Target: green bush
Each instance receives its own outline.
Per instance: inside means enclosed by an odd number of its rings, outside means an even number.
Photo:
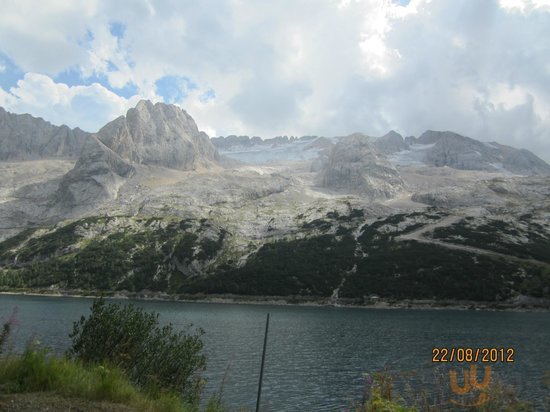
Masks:
[[[202,352],[203,345],[201,339],[203,331],[199,329],[192,334],[188,334],[191,324],[186,331],[175,332],[172,325],[159,326],[158,313],[149,313],[132,305],[106,304],[103,299],[95,299],[88,318],[83,317],[73,325],[73,332],[69,335],[72,339],[72,346],[68,354],[72,357],[88,363],[98,364],[106,362],[125,371],[128,376],[135,384],[151,393],[158,393],[165,390],[178,391],[187,402],[196,403],[199,398],[202,381],[199,374],[205,367],[205,358]]]

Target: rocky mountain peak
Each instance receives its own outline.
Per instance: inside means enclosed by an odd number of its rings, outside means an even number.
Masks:
[[[380,138],[404,140],[403,139],[403,136],[397,132],[393,130],[391,130],[383,136]]]
[[[415,143],[434,145],[425,154],[424,162],[429,165],[438,167],[447,166],[455,169],[497,171],[502,170],[518,174],[529,175],[550,175],[550,165],[527,150],[523,149],[516,149],[512,147],[495,143],[485,143],[453,132],[445,131],[441,132],[428,130],[417,139]]]
[[[378,138],[374,143],[374,147],[381,152],[385,154],[392,154],[400,151],[405,150],[409,147],[408,144],[404,140],[402,135],[398,133],[392,130],[383,136]]]
[[[106,125],[88,139],[74,168],[62,178],[56,197],[56,202],[60,209],[69,209],[88,208],[105,200],[116,198],[119,189],[135,171],[138,164],[151,165],[182,170],[193,170],[210,167],[218,163],[219,155],[206,134],[199,131],[193,119],[183,110],[176,106],[142,100],[135,107],[128,110],[126,116],[121,116]]]
[[[140,111],[150,111],[155,108],[154,107],[153,103],[149,100],[145,99],[141,99],[137,104],[135,108],[135,110]],[[128,109],[131,110],[133,109]]]
[[[440,131],[426,130],[416,141],[416,143],[423,144],[431,144],[436,143],[441,141],[452,142],[456,143],[459,142],[467,144],[480,144],[482,143],[476,140],[459,134],[454,132],[448,131]]]
[[[97,134],[100,140],[108,147],[126,160],[134,163],[154,165],[183,170],[192,170],[203,167],[208,167],[215,163],[219,160],[219,155],[206,134],[199,131],[197,126],[192,117],[179,107],[162,103],[154,104],[147,100],[141,100],[136,107],[128,110],[126,116],[122,116],[104,126]]]

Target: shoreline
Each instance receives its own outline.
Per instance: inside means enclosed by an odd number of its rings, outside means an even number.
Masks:
[[[520,297],[511,302],[491,302],[448,300],[443,301],[424,299],[420,300],[408,299],[399,300],[379,298],[371,299],[366,303],[362,303],[348,299],[341,299],[335,302],[329,298],[297,296],[258,296],[225,294],[221,295],[215,294],[210,295],[202,294],[169,294],[161,292],[144,291],[140,292],[113,292],[74,290],[28,289],[15,289],[13,290],[0,290],[0,295],[32,296],[86,298],[91,299],[101,297],[108,299],[193,303],[224,304],[320,307],[371,309],[399,309],[422,310],[463,310],[486,311],[533,312],[550,312],[550,300],[527,297]]]

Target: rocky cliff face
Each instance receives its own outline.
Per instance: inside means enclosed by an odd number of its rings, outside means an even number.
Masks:
[[[450,132],[443,132],[427,131],[420,136],[417,142],[423,144],[435,144],[426,154],[424,160],[429,165],[438,167],[445,166],[457,169],[466,170],[496,170],[495,164],[499,161],[494,150],[479,141]]]
[[[404,140],[402,136],[398,133],[392,130],[385,135],[377,139],[373,144],[376,149],[382,153],[387,154],[392,154],[409,148],[409,146]]]
[[[153,165],[182,170],[191,170],[211,166],[219,160],[219,155],[206,134],[199,131],[193,119],[183,110],[176,106],[159,103],[153,105],[150,101],[142,101],[138,103],[136,107],[129,110],[126,115],[118,118],[104,126],[97,134],[100,141],[123,159],[132,163]]]
[[[77,208],[87,208],[104,201],[116,198],[119,189],[127,177],[133,174],[137,165],[150,165],[182,170],[193,170],[210,167],[218,162],[219,155],[206,134],[199,131],[193,119],[184,111],[176,106],[159,103],[154,105],[148,101],[140,101],[136,107],[128,111],[126,116],[122,116],[109,123],[88,139],[73,170],[66,174],[62,179],[55,197],[57,206],[52,209],[71,210]]]
[[[323,187],[339,190],[345,190],[363,195],[369,198],[388,198],[392,197],[404,188],[404,183],[399,173],[389,162],[384,155],[375,150],[366,136],[355,134],[341,139],[331,150],[328,157],[322,166],[317,176],[318,183]]]
[[[56,158],[73,159],[77,158],[86,139],[90,134],[78,128],[72,129],[66,126],[55,126],[40,118],[36,118],[28,114],[21,115],[9,113],[0,107],[0,159],[5,161],[24,160],[52,159]]]
[[[133,174],[134,168],[101,142],[96,136],[91,136],[87,141],[74,168],[62,178],[56,196],[57,205],[64,209],[71,209],[81,206],[94,204],[106,200],[116,198],[118,190],[126,178]]]

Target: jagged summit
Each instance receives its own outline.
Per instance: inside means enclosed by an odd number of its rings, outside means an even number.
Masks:
[[[90,134],[78,128],[72,129],[65,125],[56,126],[41,118],[34,117],[29,114],[16,114],[8,112],[0,106],[0,160],[7,160],[11,161],[18,160],[55,159],[57,158],[70,159],[77,158],[86,139]]]
[[[121,116],[101,128],[97,134],[98,138],[108,147],[124,159],[133,163],[154,165],[183,170],[192,170],[203,167],[208,167],[215,163],[219,160],[219,155],[206,134],[199,131],[195,122],[192,117],[179,107],[162,103],[154,104],[147,100],[141,100],[135,107],[128,110],[126,116]]]
[[[82,207],[88,207],[106,200],[116,198],[119,189],[128,177],[133,174],[137,165],[150,165],[182,170],[194,170],[208,168],[218,163],[219,155],[206,134],[199,131],[193,119],[183,110],[176,106],[142,100],[133,108],[128,110],[126,116],[121,116],[101,128],[97,134],[89,137],[74,168],[62,178],[56,197],[56,204],[62,209],[70,209]]]
[[[449,131],[438,131],[428,130],[417,138],[410,136],[405,138],[396,131],[392,130],[381,137],[374,138],[362,133],[355,133],[348,136],[337,136],[331,137],[303,136],[299,138],[282,136],[271,139],[263,139],[259,137],[237,136],[218,137],[210,139],[214,145],[223,155],[246,163],[260,165],[278,161],[313,160],[311,170],[318,171],[329,149],[334,143],[344,140],[350,142],[350,137],[356,137],[369,142],[373,150],[380,154],[387,156],[387,160],[395,166],[416,166],[449,167],[453,169],[494,172],[529,176],[534,175],[550,175],[550,166],[527,150],[514,148],[496,143],[483,142]]]

